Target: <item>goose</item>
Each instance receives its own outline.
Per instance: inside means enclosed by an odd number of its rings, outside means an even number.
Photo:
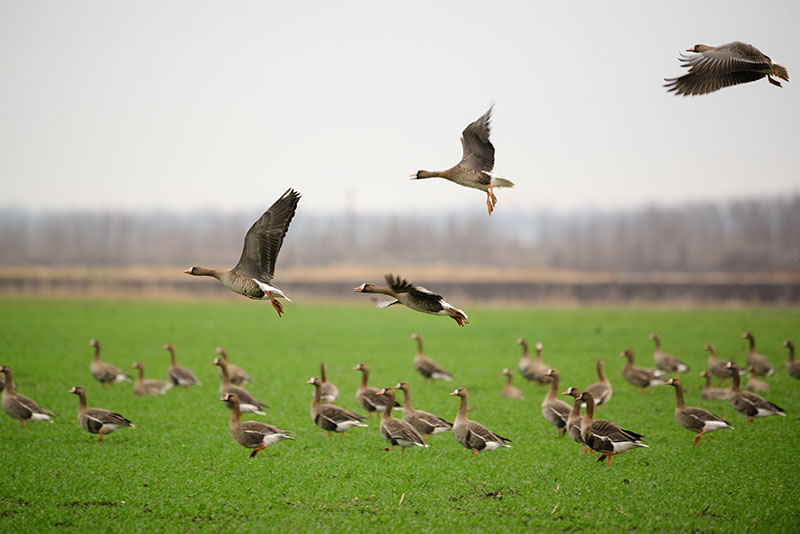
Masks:
[[[378,394],[385,396],[393,402],[386,403],[386,407],[380,421],[380,431],[383,438],[390,446],[385,450],[389,450],[399,445],[403,454],[408,447],[428,447],[419,431],[410,423],[402,419],[396,419],[392,417],[392,405],[395,398],[394,388],[389,387],[378,390]]]
[[[797,379],[800,379],[800,362],[795,361],[795,350],[793,342],[789,340],[782,342],[783,347],[788,349],[787,360],[785,364],[788,372],[791,376]]]
[[[684,402],[683,387],[679,379],[675,378],[668,381],[664,384],[675,388],[676,396],[676,401],[675,416],[679,424],[688,430],[696,433],[693,444],[697,445],[702,435],[723,428],[728,428],[733,429],[729,422],[701,408],[686,406]]]
[[[277,257],[300,198],[300,194],[292,189],[288,189],[251,227],[245,236],[242,254],[236,266],[231,269],[211,269],[195,266],[183,272],[195,276],[210,276],[216,278],[227,288],[233,292],[255,300],[268,298],[280,317],[283,312],[283,305],[276,300],[276,296],[290,301],[280,289],[271,284],[273,278]]]
[[[747,424],[752,424],[754,417],[765,417],[775,415],[786,416],[785,410],[754,393],[740,390],[740,377],[738,372],[738,368],[734,362],[729,362],[726,364],[733,372],[733,381],[730,391],[730,402],[737,411],[748,417]]]
[[[196,377],[189,369],[177,365],[175,355],[175,347],[170,343],[163,345],[163,349],[169,351],[170,355],[170,365],[168,369],[168,377],[174,385],[184,387],[187,392],[191,386],[202,385]]]
[[[94,348],[94,356],[90,366],[90,374],[106,388],[112,384],[131,380],[131,376],[109,363],[103,362],[99,359],[100,351],[100,345],[99,341],[95,339],[90,339],[89,346]]]
[[[494,433],[484,426],[467,418],[467,391],[464,387],[459,387],[448,395],[452,396],[456,396],[460,397],[460,403],[456,418],[453,423],[453,433],[456,440],[463,446],[472,451],[472,454],[477,456],[480,451],[491,451],[503,447],[512,447],[508,444],[511,440]]]
[[[362,373],[361,383],[356,393],[356,399],[360,406],[368,412],[368,418],[374,412],[379,412],[384,410],[389,400],[388,396],[378,394],[378,388],[373,388],[368,386],[369,366],[365,363],[360,363],[352,369]],[[392,406],[396,409],[401,409],[399,403],[393,401]]]
[[[543,346],[541,342],[536,343],[536,359],[530,357],[527,341],[523,338],[516,339],[517,344],[522,346],[523,353],[518,363],[518,369],[521,375],[530,381],[534,381],[542,385],[548,384],[551,380],[546,374],[549,367],[542,362],[542,354]]]
[[[321,394],[321,402],[325,404],[334,404],[338,398],[339,391],[336,385],[328,381],[326,377],[326,367],[324,362],[320,362]],[[315,395],[315,392],[311,393]]]
[[[249,421],[241,422],[240,400],[236,393],[228,393],[219,399],[232,409],[229,425],[230,433],[239,444],[246,448],[254,449],[249,458],[255,458],[260,450],[264,449],[273,444],[283,440],[292,440],[291,431],[285,430],[275,426],[256,421]]]
[[[600,380],[586,387],[585,390],[591,393],[595,402],[595,407],[599,406],[608,402],[612,396],[613,392],[612,385],[605,375],[603,369],[604,363],[605,363],[603,359],[598,359],[596,365],[597,373]]]
[[[216,358],[209,364],[219,366],[222,373],[222,377],[219,392],[220,397],[223,398],[229,394],[233,394],[237,396],[237,401],[241,412],[245,412],[254,413],[260,415],[266,415],[262,408],[269,408],[269,406],[260,401],[242,387],[238,386],[232,384],[228,373],[227,365],[222,358]],[[233,403],[226,402],[226,406],[231,409],[235,409]]]
[[[499,394],[500,398],[509,398],[524,399],[524,395],[522,391],[512,385],[512,372],[509,368],[505,368],[501,371],[501,375],[506,377],[506,381],[504,385]]]
[[[456,165],[446,170],[440,171],[430,171],[420,170],[410,176],[412,180],[437,177],[444,178],[459,185],[477,189],[486,192],[487,196],[486,205],[490,216],[497,202],[493,189],[505,187],[512,188],[515,184],[511,181],[493,174],[495,150],[489,139],[490,133],[490,123],[493,105],[483,115],[463,129],[461,140],[463,151],[462,160]]]
[[[654,333],[649,336],[649,339],[655,342],[654,361],[656,367],[666,372],[673,372],[677,374],[681,372],[685,372],[689,370],[688,366],[673,356],[662,351],[661,346],[661,340],[659,334]]]
[[[744,389],[756,393],[769,393],[771,390],[770,385],[765,381],[760,379],[760,375],[757,369],[752,366],[747,366],[746,371],[751,373],[752,376],[749,379]]]
[[[402,417],[404,421],[410,424],[423,436],[423,440],[427,441],[428,435],[441,433],[452,430],[453,424],[446,420],[431,413],[421,410],[415,410],[412,405],[408,382],[402,381],[395,386],[396,389],[400,389],[404,392],[405,398]]]
[[[582,423],[581,409],[583,402],[581,398],[582,393],[580,389],[574,387],[570,387],[565,391],[561,395],[573,396],[574,400],[566,425],[567,432],[574,441],[579,444],[584,446],[584,455],[590,450],[583,439],[581,431],[581,421]]]
[[[339,432],[344,436],[346,432],[355,426],[364,427],[369,426],[362,421],[367,418],[356,413],[331,404],[321,404],[321,380],[316,377],[311,377],[306,383],[315,386],[315,395],[312,401],[310,411],[312,419],[316,425],[327,432],[329,437],[331,432]]]
[[[767,357],[756,352],[754,335],[749,331],[743,333],[741,337],[748,340],[749,346],[749,351],[747,357],[747,366],[752,366],[757,371],[759,375],[767,377],[772,375],[775,371]]]
[[[134,381],[133,390],[136,395],[163,395],[168,390],[172,388],[173,384],[169,381],[165,381],[153,379],[144,379],[144,365],[140,362],[134,362],[131,367],[138,370],[138,375],[136,380]]]
[[[710,372],[719,379],[724,380],[732,377],[732,371],[725,367],[726,361],[720,360],[717,357],[714,345],[710,344],[704,345],[704,350],[708,351],[709,355],[707,361],[707,366]]]
[[[581,434],[587,446],[603,455],[598,458],[598,463],[607,458],[606,467],[610,466],[612,456],[623,453],[631,449],[649,446],[642,442],[644,436],[640,434],[627,430],[610,421],[601,419],[594,420],[594,403],[593,396],[589,393],[584,391],[581,396],[581,400],[586,404],[586,412],[581,423]]]
[[[703,371],[698,375],[705,378],[705,384],[700,396],[700,399],[707,400],[721,400],[730,398],[730,389],[726,388],[711,388],[711,374],[707,371]]]
[[[410,339],[417,341],[418,349],[413,361],[414,367],[417,371],[426,381],[431,380],[438,380],[452,381],[452,374],[444,369],[431,359],[424,355],[422,337],[419,333],[413,333]]]
[[[252,378],[244,369],[237,365],[229,363],[226,349],[217,346],[215,352],[227,365],[230,380],[232,384],[240,386],[252,382]],[[222,378],[222,371],[220,368],[220,378]]]
[[[736,41],[716,47],[700,44],[686,50],[698,55],[688,56],[680,53],[681,66],[689,69],[687,74],[674,78],[665,78],[667,91],[680,95],[700,95],[713,92],[726,87],[758,80],[766,76],[770,84],[781,87],[781,83],[773,79],[773,75],[788,81],[789,77],[786,68],[773,62],[770,58],[751,45]]]
[[[135,428],[135,425],[121,414],[98,408],[87,408],[86,394],[84,388],[80,386],[75,386],[68,391],[68,393],[77,395],[79,399],[78,416],[78,421],[81,427],[86,431],[90,433],[99,435],[98,441],[102,443],[104,434],[107,435],[120,428]]]
[[[557,397],[558,393],[559,375],[557,370],[549,368],[545,375],[551,378],[550,389],[543,400],[541,407],[542,414],[547,421],[558,429],[558,435],[563,436],[567,430],[566,427],[571,408],[568,404]]]
[[[623,375],[628,382],[639,388],[640,392],[644,392],[645,388],[651,386],[659,385],[663,383],[662,375],[664,371],[636,367],[633,365],[634,359],[634,353],[633,349],[627,349],[619,354],[627,359],[623,369]]]
[[[417,286],[398,276],[386,273],[385,278],[388,286],[379,286],[369,283],[364,283],[353,290],[359,292],[378,295],[374,300],[376,307],[382,309],[400,303],[415,311],[436,315],[448,316],[455,320],[460,327],[469,322],[468,317],[463,311],[452,306],[441,296],[430,291],[421,286]]]
[[[19,420],[23,429],[27,421],[46,421],[53,423],[52,419],[53,415],[39,406],[35,401],[15,391],[14,386],[12,371],[10,367],[6,365],[1,365],[0,371],[5,377],[2,393],[0,398],[4,411],[12,418]]]

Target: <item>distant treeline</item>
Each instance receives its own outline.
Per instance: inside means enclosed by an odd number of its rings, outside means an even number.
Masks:
[[[498,213],[490,219],[485,213],[440,215],[321,215],[299,211],[293,222],[280,257],[280,266],[320,266],[338,264],[426,264],[624,272],[764,272],[800,269],[800,194],[789,198],[763,199],[718,203],[694,203],[677,207],[650,207],[611,211],[584,210],[568,213]],[[243,236],[258,212],[227,214],[204,212],[182,214],[165,212],[129,213],[76,211],[40,213],[3,208],[0,212],[0,264],[6,266],[30,265],[111,267],[132,265],[231,266],[240,254]]]

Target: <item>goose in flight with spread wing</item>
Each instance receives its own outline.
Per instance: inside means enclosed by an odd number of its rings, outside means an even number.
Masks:
[[[681,54],[681,66],[689,69],[687,74],[679,77],[665,79],[668,92],[673,92],[677,95],[699,95],[713,92],[726,87],[758,80],[766,76],[771,84],[781,87],[781,83],[771,77],[775,76],[788,82],[789,78],[786,68],[773,62],[770,58],[751,45],[737,41],[716,47],[699,44],[685,51],[697,54],[690,56]]]
[[[280,297],[290,301],[279,288],[271,285],[277,257],[300,198],[300,194],[292,189],[288,189],[251,227],[245,236],[242,254],[236,266],[231,269],[211,269],[195,266],[184,271],[187,274],[198,276],[213,276],[231,291],[252,299],[268,298],[280,317],[284,307],[275,298]]]
[[[494,166],[495,148],[489,140],[490,132],[490,120],[493,107],[490,107],[484,114],[465,128],[462,133],[461,141],[463,149],[463,156],[461,161],[456,165],[446,170],[440,171],[430,171],[420,170],[411,175],[411,179],[420,179],[436,177],[441,177],[463,186],[478,189],[487,193],[486,205],[490,216],[498,200],[493,193],[493,187],[515,187],[513,182],[495,175],[491,172]]]

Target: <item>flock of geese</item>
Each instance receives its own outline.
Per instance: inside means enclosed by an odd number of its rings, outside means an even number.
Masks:
[[[579,443],[607,458],[634,448],[647,447],[642,436],[604,419],[594,419],[595,409],[611,400],[612,386],[603,373],[603,360],[596,362],[599,381],[581,390],[570,386],[563,394],[574,398],[571,406],[558,398],[559,372],[542,363],[542,345],[536,344],[537,357],[531,359],[525,339],[518,340],[524,351],[517,368],[525,379],[550,386],[542,404],[542,414],[547,421]],[[368,386],[369,365],[362,363],[353,368],[363,374],[356,396],[359,404],[368,414],[381,413],[380,432],[390,447],[427,447],[427,436],[451,430],[458,443],[475,453],[509,446],[509,440],[468,418],[467,390],[461,386],[449,394],[461,398],[457,414],[452,423],[433,414],[412,408],[408,382],[378,389]],[[241,257],[232,269],[214,269],[196,266],[184,271],[188,275],[214,277],[231,291],[252,299],[268,299],[280,317],[285,311],[279,299],[290,300],[273,282],[277,257],[300,200],[300,193],[290,188],[246,231]],[[682,66],[689,69],[685,75],[665,80],[668,90],[679,95],[699,95],[766,77],[771,85],[782,86],[773,76],[788,81],[787,71],[751,45],[735,42],[716,47],[699,44],[688,50],[693,56],[681,56]],[[437,177],[485,192],[487,209],[490,216],[498,203],[493,189],[514,187],[514,182],[493,174],[495,150],[489,139],[492,107],[461,132],[462,158],[456,165],[441,171],[418,171],[410,176],[415,180]],[[244,370],[228,362],[224,349],[217,349],[218,356],[211,363],[220,368],[220,399],[231,411],[230,432],[238,443],[253,450],[251,457],[278,441],[292,439],[291,432],[256,421],[241,421],[241,413],[263,414],[266,406],[243,387],[252,379]],[[654,333],[656,370],[635,367],[632,349],[621,353],[627,360],[622,372],[626,380],[640,389],[659,384],[671,385],[676,391],[676,417],[679,423],[695,433],[695,445],[703,434],[722,428],[732,428],[728,422],[703,409],[685,406],[679,373],[689,371],[686,365],[661,350],[660,338]],[[419,312],[450,317],[461,327],[469,323],[467,314],[446,301],[442,296],[395,275],[387,274],[385,287],[366,282],[353,290],[371,295],[378,309],[400,304]],[[704,398],[727,398],[751,423],[753,418],[786,413],[754,392],[740,389],[740,370],[734,362],[717,361],[713,346],[707,345],[709,360]],[[315,387],[310,414],[316,425],[330,434],[365,426],[367,417],[336,405],[339,390],[326,379],[325,368],[321,363],[321,377],[312,377],[307,383]],[[174,386],[188,388],[201,384],[190,370],[176,364],[174,347],[169,343],[163,347],[171,354],[167,380],[144,379],[144,365],[137,361],[131,366],[139,372],[132,388],[137,395],[161,395]],[[85,389],[77,385],[68,392],[79,396],[78,419],[82,428],[100,438],[120,428],[135,426],[120,414],[98,408],[88,408]],[[0,366],[3,376],[2,405],[7,414],[22,423],[52,419],[52,415],[15,389],[10,367]],[[95,355],[90,367],[92,376],[106,386],[131,379],[125,372],[99,359],[100,343],[92,339]],[[413,367],[428,380],[451,380],[453,376],[423,354],[421,336],[413,335],[419,346]],[[775,373],[765,357],[755,352],[753,336],[747,333],[751,349],[747,360],[754,387],[769,387],[759,377]],[[524,394],[512,385],[512,371],[505,367],[506,381],[500,396],[522,398]],[[800,378],[800,368],[794,360],[794,346],[788,341],[784,344],[789,350],[788,370],[796,378]],[[710,388],[711,376],[733,380],[729,389]],[[405,399],[402,408],[396,400],[396,390],[402,390]],[[394,409],[403,409],[402,420],[391,416]],[[664,373],[676,373],[676,377],[664,382]]]

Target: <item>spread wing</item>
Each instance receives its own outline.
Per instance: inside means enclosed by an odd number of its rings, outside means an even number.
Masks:
[[[710,75],[706,75],[690,73],[678,78],[665,79],[668,83],[664,85],[668,92],[674,92],[678,95],[700,95],[710,93],[723,88],[749,82],[755,81],[765,76],[765,74],[751,71],[742,71],[722,74]]]
[[[389,286],[396,294],[401,293],[408,293],[418,298],[437,300],[443,300],[442,296],[434,293],[421,286],[417,286],[398,276],[389,274],[385,275],[385,279]]]
[[[233,270],[247,277],[254,278],[267,283],[272,280],[278,254],[300,198],[300,194],[292,189],[288,189],[251,227],[245,236],[243,251],[238,263]]]
[[[480,117],[463,130],[461,140],[463,151],[463,155],[460,165],[464,167],[480,171],[492,171],[494,164],[495,149],[489,140],[490,132],[490,122],[493,105]]]
[[[710,93],[725,87],[755,81],[774,71],[770,59],[753,46],[739,42],[733,42],[716,48],[689,55],[680,54],[681,67],[688,68],[688,73],[681,77],[666,79],[665,87],[679,95],[696,95]]]

